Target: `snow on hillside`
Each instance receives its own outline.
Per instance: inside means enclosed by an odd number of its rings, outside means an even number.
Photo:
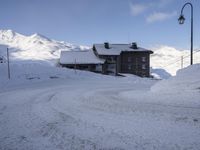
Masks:
[[[55,67],[59,59],[61,50],[69,51],[78,50],[83,50],[89,48],[85,46],[78,46],[63,42],[52,40],[42,35],[38,34],[34,34],[30,36],[26,36],[15,32],[11,30],[0,30],[0,57],[4,59],[4,62],[6,62],[6,55],[7,57],[6,50],[8,46],[9,48],[10,62],[10,66],[11,80],[8,80],[7,63],[0,63],[0,88],[1,90],[7,87],[11,87],[13,86],[36,82],[41,82],[45,80],[51,80],[60,78],[65,79],[81,79],[88,76],[98,77],[93,75],[95,73],[90,73],[77,71],[76,75],[73,70],[62,68]]]
[[[190,50],[178,50],[172,47],[166,46],[158,46],[160,47],[152,48],[154,52],[155,53],[151,55],[151,65],[154,69],[157,68],[165,69],[168,72],[173,75],[175,75],[177,70],[181,69],[181,56],[185,57],[184,58],[183,63],[183,67],[188,67],[186,66],[190,65]],[[196,52],[194,49],[194,64],[196,63],[200,63],[200,52]]]
[[[15,32],[11,30],[0,30],[0,45],[2,45],[5,47],[9,47],[12,62],[13,61],[21,61],[25,60],[40,61],[45,61],[51,64],[55,64],[57,59],[59,59],[61,50],[73,50],[77,49],[79,50],[87,48],[88,47],[80,46],[76,46],[69,43],[52,40],[44,36],[39,34],[35,34],[28,36],[23,35]],[[0,55],[6,56],[6,49],[1,47],[0,50]]]

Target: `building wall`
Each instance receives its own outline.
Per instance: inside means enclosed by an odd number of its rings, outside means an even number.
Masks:
[[[106,74],[112,74],[116,75],[117,73],[117,57],[119,56],[113,55],[98,55],[99,58],[104,59],[106,60],[103,66],[103,72],[101,73]]]
[[[150,58],[149,60],[150,54],[146,52],[122,52],[118,61],[118,63],[120,66],[118,72],[121,73],[129,73],[144,77],[149,77],[150,73]]]
[[[108,74],[127,73],[134,74],[143,77],[149,77],[150,75],[150,53],[146,52],[122,52],[119,56],[113,55],[107,56],[109,55],[99,55],[98,57],[106,60],[105,64],[103,66],[103,72],[101,73]],[[114,67],[116,68],[114,69],[110,69]]]
[[[102,73],[102,64],[61,64],[62,67],[65,67],[73,69],[84,70],[93,72],[97,72]]]

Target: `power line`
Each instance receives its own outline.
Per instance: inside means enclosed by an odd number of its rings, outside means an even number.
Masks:
[[[179,59],[175,60],[175,61],[164,66],[162,67],[166,67],[176,63],[182,60],[180,59]],[[194,54],[198,52],[200,52],[200,50],[197,50],[192,53]],[[190,55],[186,55],[188,56],[184,56],[183,59],[188,58],[186,57],[190,57]]]

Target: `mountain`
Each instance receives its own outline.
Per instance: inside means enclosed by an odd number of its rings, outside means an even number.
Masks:
[[[184,68],[190,65],[190,50],[178,50],[172,47],[166,46],[158,46],[151,49],[154,51],[154,54],[151,55],[151,66],[154,68],[159,69],[157,68],[164,69],[171,74],[174,75],[176,74],[177,70],[181,69],[181,57],[183,57],[183,68]],[[200,51],[198,50],[194,50],[193,53],[193,58],[194,64],[199,63],[200,63]]]
[[[63,50],[81,50],[86,48],[88,47],[81,46],[77,46],[69,43],[63,42],[58,41],[50,39],[42,35],[38,34],[37,33],[29,36],[26,36],[15,32],[11,30],[0,30],[0,46],[1,44],[0,55],[6,56],[5,55],[6,51],[5,48],[9,46],[9,50],[11,57],[11,59],[17,61],[17,60],[21,61],[22,60],[45,61],[49,63],[54,64],[60,56],[60,51]]]

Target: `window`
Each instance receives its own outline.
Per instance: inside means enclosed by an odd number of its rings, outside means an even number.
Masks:
[[[142,62],[146,62],[146,57],[142,57]]]
[[[131,70],[132,66],[129,64],[128,66],[128,70]]]
[[[96,68],[95,71],[101,72],[102,70],[102,65],[98,64],[97,66],[96,64]]]
[[[128,58],[128,62],[132,62],[130,61],[132,60],[130,56]]]
[[[142,64],[142,69],[146,69],[146,65],[144,64]]]
[[[3,58],[0,57],[0,63],[3,63]]]
[[[116,60],[115,57],[111,57],[107,58],[107,61],[112,63],[113,62],[117,61]]]

